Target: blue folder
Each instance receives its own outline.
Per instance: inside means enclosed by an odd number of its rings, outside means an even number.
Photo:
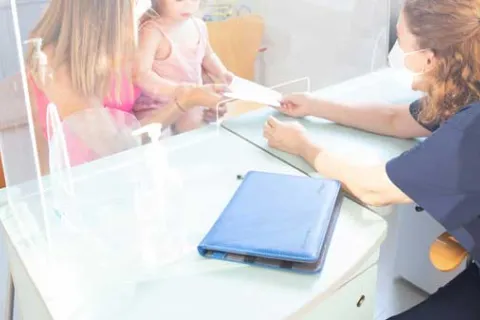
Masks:
[[[288,269],[294,271],[312,273],[321,271],[343,199],[340,182],[334,180],[251,171],[244,178],[241,184],[220,216],[198,247],[199,254],[205,257],[274,268]]]

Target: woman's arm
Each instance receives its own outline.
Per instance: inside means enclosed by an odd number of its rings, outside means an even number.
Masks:
[[[411,201],[406,195],[391,182],[387,174],[385,165],[363,166],[352,164],[337,157],[324,150],[312,142],[308,137],[304,128],[299,123],[283,123],[271,117],[264,126],[264,136],[268,141],[269,146],[299,156],[303,158],[324,177],[339,180],[347,191],[362,202],[368,205],[377,206],[382,206],[395,203],[406,203]]]
[[[164,127],[174,124],[179,118],[183,118],[187,112],[192,111],[192,109],[199,105],[212,108],[216,107],[222,99],[222,93],[228,89],[223,85],[210,84],[212,85],[194,86],[184,86],[179,88],[176,94],[176,98],[171,100],[167,105],[159,109],[150,116],[141,121],[142,125],[148,124],[154,122],[162,123]]]
[[[409,203],[413,201],[392,183],[387,174],[385,164],[370,166],[366,166],[354,165],[322,149],[307,139],[302,144],[300,155],[317,171],[324,177],[339,180],[347,191],[363,203],[373,206],[382,206],[401,203]]]
[[[345,104],[326,101],[310,95],[299,94],[286,97],[283,102],[283,107],[279,110],[291,116],[302,116],[309,115],[326,119],[347,126],[379,134],[403,138],[423,137],[428,136],[432,133],[420,125],[411,115],[409,109],[409,105],[405,104],[398,105],[392,104]]]
[[[410,113],[408,104],[402,104],[398,105],[394,104],[342,104],[330,102],[325,102],[314,98],[313,102],[314,106],[312,107],[313,115],[324,118],[337,123],[375,133],[403,138],[423,137],[431,134],[431,132],[424,128],[414,119]]]

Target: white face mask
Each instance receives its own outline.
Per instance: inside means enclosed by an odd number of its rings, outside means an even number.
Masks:
[[[424,49],[409,52],[405,53],[400,47],[397,41],[392,49],[389,54],[388,59],[389,65],[393,68],[399,70],[404,78],[411,86],[414,81],[416,77],[424,74],[424,71],[420,72],[415,72],[408,69],[405,63],[406,57],[419,52],[424,51]]]

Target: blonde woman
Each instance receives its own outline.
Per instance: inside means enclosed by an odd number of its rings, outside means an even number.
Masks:
[[[79,111],[98,105],[131,113],[136,98],[141,94],[132,84],[131,71],[134,59],[136,46],[136,29],[135,12],[136,0],[52,0],[42,18],[31,33],[31,38],[41,38],[43,42],[42,49],[48,59],[48,74],[45,79],[41,76],[33,45],[29,50],[26,61],[30,99],[34,118],[39,155],[43,170],[46,171],[46,157],[48,153],[48,145],[46,139],[46,110],[48,103],[53,102],[57,107],[62,119]],[[175,122],[183,113],[196,106],[200,105],[212,108],[220,101],[224,86],[183,86],[178,89],[172,102],[142,120],[143,124],[154,122],[162,123],[166,127]]]

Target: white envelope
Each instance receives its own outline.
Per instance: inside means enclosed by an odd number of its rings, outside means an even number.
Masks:
[[[283,96],[278,92],[256,83],[248,80],[237,77],[234,78],[229,88],[231,92],[228,92],[224,94],[227,97],[235,99],[259,103],[275,107],[280,107],[280,102]]]

